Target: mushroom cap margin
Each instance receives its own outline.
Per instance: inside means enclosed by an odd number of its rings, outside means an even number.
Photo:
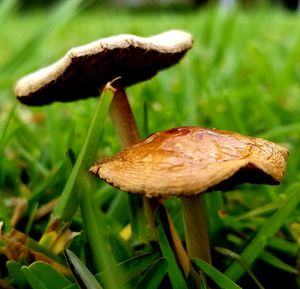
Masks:
[[[279,184],[285,173],[288,151],[283,147],[268,141],[258,138],[243,136],[239,134],[227,131],[222,131],[197,127],[181,127],[154,134],[140,143],[124,149],[114,157],[105,159],[92,166],[91,171],[107,182],[125,191],[143,194],[149,197],[187,196],[198,194],[216,189],[225,190],[237,184],[246,182],[255,183]]]

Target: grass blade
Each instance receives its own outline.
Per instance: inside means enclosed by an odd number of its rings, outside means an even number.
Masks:
[[[147,269],[148,269],[157,257],[157,254],[149,253],[147,254],[146,254],[129,259],[116,265],[115,267],[111,268],[112,273],[114,274],[121,271],[117,268],[121,268],[124,269],[120,272],[123,273],[122,279],[126,281],[128,281],[138,276]],[[105,275],[109,274],[107,270],[103,271],[103,272],[96,274],[96,278],[99,280],[103,280],[105,276]]]
[[[65,252],[65,256],[68,264],[74,276],[81,288],[92,289],[102,289],[102,287],[98,282],[91,272],[88,269],[75,254],[71,251],[67,249]]]
[[[207,223],[208,234],[210,239],[210,244],[211,246],[220,245],[220,241],[221,242],[225,240],[221,237],[225,224],[222,219],[221,220],[220,213],[224,208],[224,202],[222,194],[222,192],[214,192],[214,194],[206,194],[203,196],[205,212],[207,219],[206,221]]]
[[[228,249],[219,247],[215,247],[215,250],[220,253],[232,259],[237,261],[244,269],[245,271],[257,286],[257,288],[261,289],[265,289],[252,271],[250,267],[241,256],[234,252]]]
[[[298,204],[300,200],[300,196],[299,192],[300,188],[300,183],[295,183],[289,187],[285,193],[287,200],[283,204],[264,224],[259,230],[255,236],[241,254],[241,256],[247,264],[251,265],[260,254],[264,248],[267,244],[268,239],[274,235],[286,220],[289,215],[295,208]],[[235,281],[239,279],[245,272],[244,268],[236,261],[226,270],[225,274],[231,279]]]
[[[104,277],[103,281],[104,287],[112,289],[126,288],[124,281],[122,278],[121,268],[115,266],[115,260],[113,255],[111,251],[112,251],[109,241],[107,223],[105,219],[105,215],[99,211],[96,207],[91,195],[89,191],[85,191],[82,195],[81,201],[80,203],[84,228],[85,232],[90,248],[93,253],[92,257],[95,268],[96,271],[100,272],[106,269],[107,273]],[[115,273],[110,269],[113,267],[115,267]]]
[[[194,258],[192,260],[192,264],[198,269],[204,272],[204,274],[211,278],[220,288],[225,289],[241,289],[241,287],[236,284],[225,275],[212,266],[200,259]]]
[[[294,122],[296,123],[287,124],[279,126],[278,126],[267,131],[258,135],[258,137],[269,139],[272,139],[278,137],[288,136],[292,134],[298,134],[300,130],[300,122]]]
[[[268,241],[268,246],[270,249],[282,252],[288,256],[294,258],[296,258],[299,251],[299,247],[297,243],[289,241],[286,240],[275,236],[276,237],[271,237]]]
[[[113,92],[109,89],[104,89],[104,90],[99,100],[90,126],[86,137],[83,145],[80,152],[67,183],[64,189],[60,200],[58,205],[53,213],[54,218],[59,218],[63,221],[67,222],[71,220],[78,206],[80,197],[78,194],[78,184],[77,180],[81,170],[86,169],[86,171],[95,157],[96,151],[98,148],[99,141],[101,137],[103,129],[103,125],[105,121],[113,95]]]
[[[18,102],[17,104],[16,100],[11,108],[7,118],[6,119],[3,127],[1,132],[0,139],[0,152],[2,152],[5,140],[8,130],[10,124],[14,116]]]
[[[5,21],[10,15],[13,12],[17,5],[18,1],[19,0],[2,0],[2,3],[0,5],[0,27],[4,27],[2,25]]]
[[[138,283],[135,288],[136,289],[156,289],[159,285],[167,272],[168,266],[167,260],[165,258],[161,258],[157,260],[153,263],[153,264],[145,273],[140,279]]]
[[[98,102],[90,125],[81,150],[62,193],[57,205],[52,214],[49,224],[40,240],[40,243],[50,249],[62,233],[66,227],[66,224],[70,223],[79,205],[82,190],[86,190],[86,187],[89,182],[87,174],[88,169],[95,157],[103,130],[103,125],[105,121],[113,95],[113,89],[109,84],[103,91]],[[60,250],[66,249],[64,244],[62,242]]]
[[[134,252],[130,246],[116,233],[109,233],[108,238],[115,258],[117,262],[121,262],[125,260],[129,259],[134,256]]]
[[[166,259],[168,263],[168,273],[171,281],[172,287],[174,289],[188,289],[188,286],[186,282],[182,272],[179,268],[175,257],[171,248],[165,232],[163,221],[164,218],[168,218],[166,216],[166,209],[162,206],[160,206],[157,211],[155,217],[157,226],[159,245],[163,255]]]
[[[259,259],[268,264],[281,270],[285,271],[289,273],[298,275],[298,270],[284,262],[276,256],[270,252],[266,250],[263,250],[259,256]]]
[[[23,265],[22,270],[31,286],[35,289],[43,288],[60,289],[64,288],[72,284],[71,283],[66,277],[65,277],[58,272],[51,266],[49,264],[42,262],[38,261],[33,263],[29,266],[24,266]]]
[[[148,253],[148,254],[141,255],[127,260],[116,265],[116,266],[109,269],[112,272],[108,272],[108,270],[103,271],[95,275],[95,278],[102,284],[105,279],[107,275],[111,273],[115,275],[120,272],[124,275],[121,276],[122,280],[129,281],[137,277],[150,267],[153,262],[157,257],[157,254],[152,253]],[[77,284],[73,284],[71,285],[64,289],[78,289],[78,288]],[[125,270],[120,270],[121,268]]]
[[[82,0],[65,0],[60,3],[52,12],[48,18],[44,23],[44,24],[39,26],[38,30],[24,43],[19,48],[14,55],[5,63],[0,71],[0,73],[8,74],[17,72],[20,68],[24,67],[24,63],[31,60],[31,58],[40,46],[42,41],[44,41],[49,34],[56,30],[63,25],[73,17],[79,6],[82,2]]]
[[[261,215],[269,213],[276,210],[277,209],[281,206],[282,202],[282,198],[279,198],[279,199],[275,201],[264,205],[256,208],[245,213],[241,215],[236,217],[237,222],[238,221],[241,221],[254,218]]]
[[[28,267],[23,267],[22,270],[26,278],[32,289],[51,289],[51,287],[47,287],[47,285],[46,285],[33,273],[31,271]]]
[[[9,273],[12,278],[12,283],[15,287],[19,288],[23,288],[24,286],[27,282],[27,280],[22,270],[22,268],[23,264],[20,262],[10,260],[6,262],[6,266]]]

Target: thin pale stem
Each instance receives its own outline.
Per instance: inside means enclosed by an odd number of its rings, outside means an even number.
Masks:
[[[140,136],[127,96],[125,90],[121,87],[117,87],[110,107],[110,115],[122,145],[124,147],[138,143],[140,140]],[[186,252],[170,218],[168,217],[168,221],[171,233],[172,245],[178,261],[183,269],[183,271],[187,274],[189,270],[189,260]],[[157,238],[156,234],[154,218],[154,212],[161,200],[155,198],[151,199],[143,196],[143,203],[145,215],[149,226],[151,227],[153,234],[152,233],[149,235],[155,236],[155,240]],[[131,198],[136,198],[139,196],[131,196]],[[133,203],[135,202],[133,199]]]
[[[194,257],[199,258],[211,264],[211,256],[206,224],[204,211],[202,197],[200,196],[190,196],[188,197],[182,197],[181,199],[183,211],[185,228],[185,232],[187,247],[188,254],[190,258]]]
[[[186,251],[183,246],[181,241],[176,231],[176,229],[168,214],[168,223],[170,231],[171,239],[171,245],[173,249],[175,256],[183,271],[186,277],[187,276],[188,276],[190,272],[191,268],[190,261]]]
[[[138,143],[140,141],[140,137],[136,123],[126,94],[123,88],[117,88],[114,95],[110,108],[109,112],[113,123],[122,145],[124,147]]]
[[[122,87],[116,86],[114,96],[110,106],[109,112],[114,126],[117,134],[123,147],[136,144],[141,140],[140,136],[133,113],[130,106],[127,95],[125,91]],[[148,237],[153,236],[149,238],[155,239],[154,226],[154,220],[152,215],[149,210],[152,206],[148,198],[144,197],[141,205],[147,210],[142,213],[146,217],[149,228],[147,228],[147,233]],[[140,202],[140,196],[136,195],[130,195],[130,203],[133,207]],[[140,220],[133,220],[136,224],[135,227],[138,239],[142,236],[139,236],[140,232],[143,232],[143,228],[140,228],[139,223]],[[138,207],[136,213],[139,214],[142,219],[143,217],[140,213]],[[153,232],[148,232],[151,230]]]

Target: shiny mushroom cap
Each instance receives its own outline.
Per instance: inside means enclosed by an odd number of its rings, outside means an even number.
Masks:
[[[152,77],[160,70],[168,67],[178,62],[192,46],[193,42],[191,34],[177,30],[173,30],[161,34],[146,38],[130,35],[120,35],[102,39],[96,41],[83,46],[71,49],[66,55],[55,63],[49,66],[27,76],[18,81],[15,87],[15,93],[18,99],[23,103],[29,105],[40,105],[47,104],[57,101],[70,101],[99,95],[99,90],[101,90],[106,83],[117,77],[121,77],[121,85],[125,87]]]
[[[125,148],[115,156],[96,163],[90,170],[108,183],[125,191],[144,194],[149,197],[182,195],[187,196],[217,189],[223,190],[236,184],[247,182],[254,183],[279,184],[285,172],[288,152],[285,148],[263,139],[244,136],[233,132],[197,127],[181,127],[153,134],[142,142],[133,146]]]

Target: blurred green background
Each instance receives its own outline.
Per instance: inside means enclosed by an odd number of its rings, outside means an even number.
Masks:
[[[70,169],[59,171],[68,161],[70,151],[77,157],[92,118],[97,99],[93,98],[71,103],[56,103],[48,106],[31,108],[16,102],[13,90],[15,82],[24,75],[52,63],[62,56],[71,48],[108,36],[125,33],[147,36],[174,28],[185,30],[193,34],[194,46],[179,64],[160,73],[152,79],[129,88],[127,93],[143,137],[153,132],[183,125],[196,125],[234,131],[248,135],[263,137],[287,147],[290,152],[286,175],[282,184],[274,187],[246,185],[224,194],[225,211],[230,217],[224,227],[227,231],[223,237],[228,247],[239,253],[245,248],[260,227],[290,197],[284,192],[291,186],[300,180],[300,104],[300,18],[297,10],[298,2],[268,1],[261,3],[249,1],[234,3],[230,1],[199,3],[195,1],[155,1],[155,5],[151,2],[117,1],[113,3],[109,1],[33,1],[1,0],[0,5],[0,218],[8,223],[13,212],[7,201],[14,198],[29,199],[42,190],[44,196],[38,195],[37,207],[48,202],[60,194],[69,177]],[[300,239],[299,206],[280,222],[280,229],[274,238],[287,241],[282,249],[271,247],[270,251],[291,267],[283,269],[274,261],[273,265],[262,258],[255,262],[253,269],[266,288],[277,288],[275,284],[291,289],[297,288],[297,273],[299,276],[298,246]],[[107,119],[97,159],[117,152],[121,148],[110,123]],[[47,221],[27,223],[32,212],[25,211],[25,218],[17,225],[20,230],[27,230],[30,236],[38,240]],[[129,217],[124,205],[112,208],[113,201],[106,202],[103,211],[123,226]],[[224,260],[218,255],[220,259],[217,265],[224,272],[230,262]],[[245,288],[254,288],[252,281],[244,277],[241,282]],[[103,194],[96,189],[96,200],[103,203]],[[177,207],[172,198],[169,202],[170,210]],[[1,278],[7,276],[6,270],[0,269]],[[233,241],[237,234],[241,239],[241,243]],[[94,188],[104,186],[95,181]],[[3,264],[6,260],[2,255],[0,260]],[[114,196],[120,194],[114,190]]]

